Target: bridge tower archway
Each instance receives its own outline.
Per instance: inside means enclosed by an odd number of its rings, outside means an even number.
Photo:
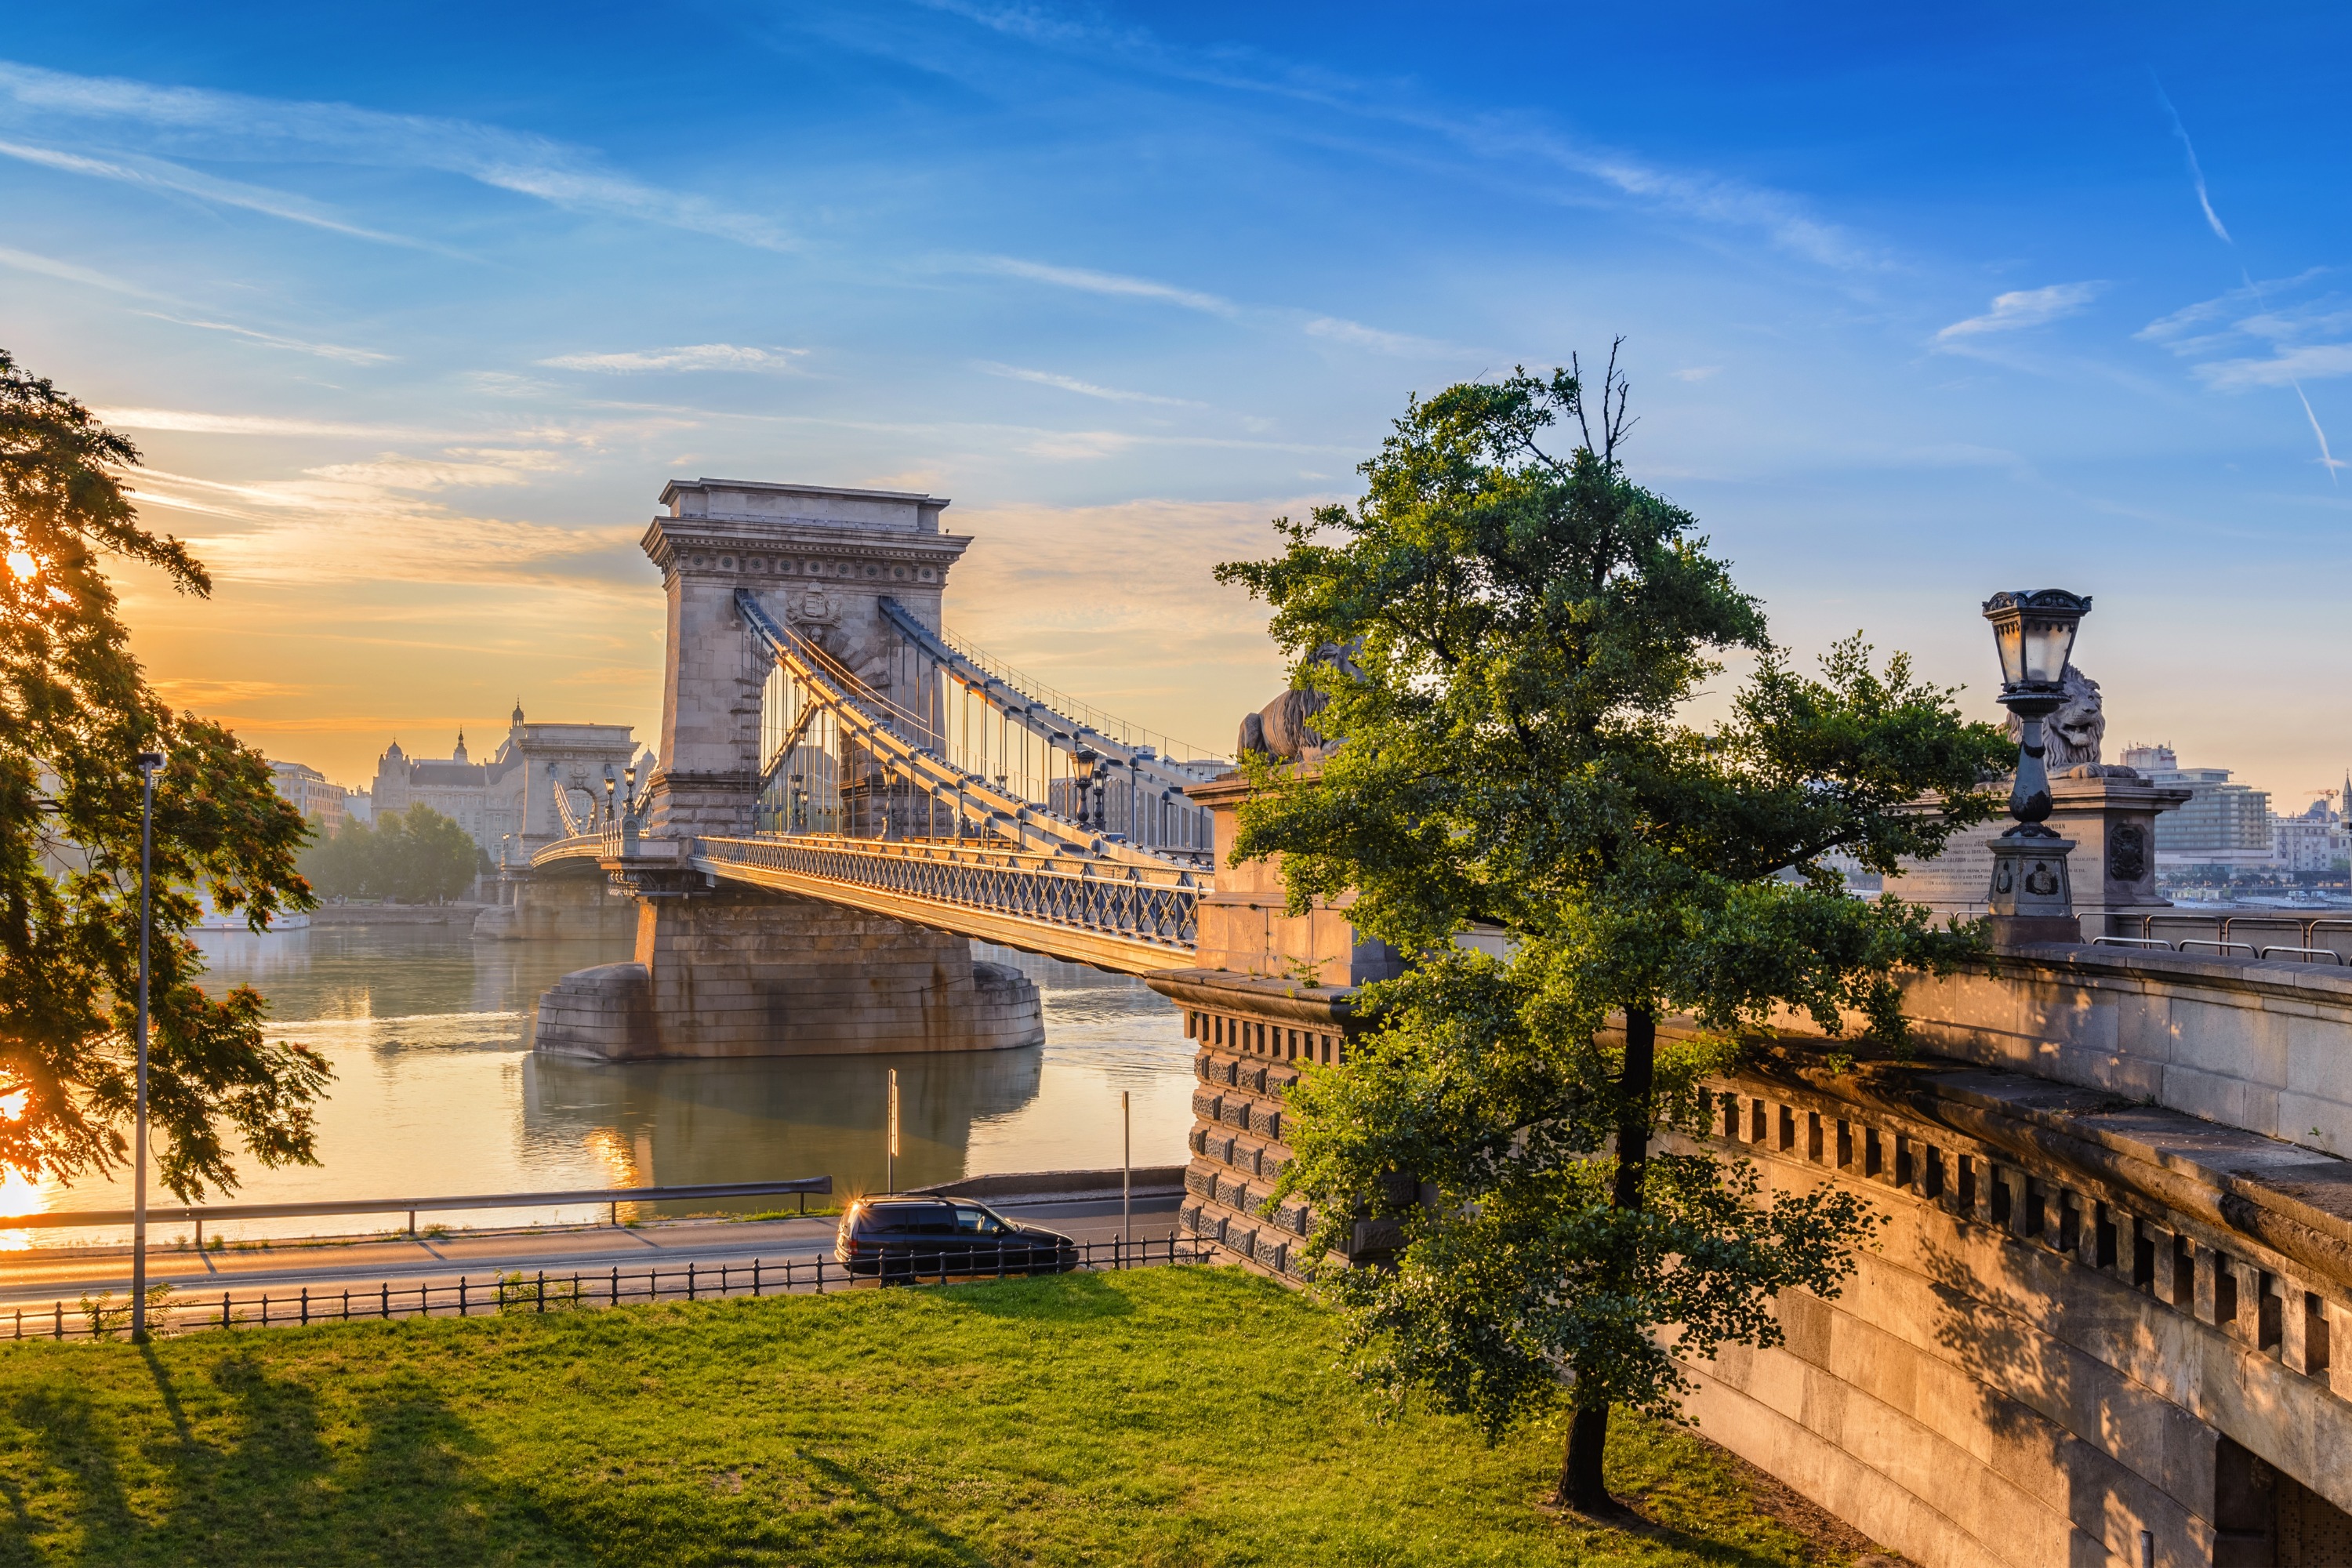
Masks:
[[[898,637],[880,608],[887,597],[936,632],[948,576],[971,540],[940,531],[947,500],[917,493],[703,479],[669,482],[641,545],[662,572],[668,602],[663,714],[644,831],[650,837],[732,836],[752,832],[761,776],[761,698],[773,662],[750,635],[735,595],[746,590],[773,620],[812,638],[871,688],[904,704],[937,704],[936,684],[894,692],[890,652]]]

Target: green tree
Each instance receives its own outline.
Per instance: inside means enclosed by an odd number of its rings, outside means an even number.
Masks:
[[[388,813],[374,826],[349,818],[334,835],[312,841],[299,862],[303,874],[323,896],[346,898],[380,898],[415,904],[457,897],[487,866],[485,857],[457,823],[420,802],[402,811]]]
[[[478,852],[472,839],[456,821],[418,802],[401,812],[390,814],[375,826],[374,861],[377,894],[408,903],[434,902],[457,897],[471,884],[478,870]]]
[[[164,706],[145,685],[100,562],[108,554],[157,570],[183,594],[208,595],[210,578],[180,542],[142,529],[117,476],[139,455],[72,398],[0,357],[0,1091],[18,1107],[0,1123],[0,1166],[32,1175],[67,1178],[112,1168],[124,1161],[133,1100],[131,1029],[136,995],[142,784],[133,758],[146,749],[169,754],[156,792],[150,1099],[163,1182],[185,1198],[236,1184],[224,1140],[233,1131],[265,1166],[312,1158],[312,1106],[329,1071],[306,1047],[265,1040],[263,997],[244,986],[213,996],[196,984],[202,962],[184,932],[199,917],[198,889],[254,923],[313,902],[294,865],[306,825],[275,790],[266,762],[219,724]]]
[[[1272,632],[1330,701],[1317,725],[1344,740],[1318,769],[1255,762],[1235,858],[1281,854],[1293,908],[1353,890],[1356,925],[1415,957],[1407,973],[1360,996],[1370,1027],[1342,1068],[1313,1070],[1293,1094],[1296,1157],[1276,1195],[1306,1194],[1318,1216],[1309,1255],[1343,1251],[1359,1217],[1396,1223],[1394,1267],[1318,1271],[1347,1315],[1352,1372],[1392,1401],[1416,1391],[1498,1433],[1567,1403],[1561,1500],[1606,1508],[1601,1464],[1612,1405],[1668,1412],[1687,1385],[1674,1359],[1779,1340],[1772,1298],[1790,1286],[1833,1296],[1876,1216],[1851,1194],[1761,1194],[1752,1166],[1655,1146],[1662,1128],[1699,1132],[1710,1118],[1703,1083],[1782,1006],[1835,1035],[1853,1011],[1884,1040],[1902,1038],[1896,971],[1948,969],[1975,942],[1898,901],[1852,899],[1822,858],[1839,850],[1882,872],[1993,810],[1979,782],[2013,753],[1998,727],[1961,721],[1948,691],[1918,683],[1901,655],[1878,668],[1859,638],[1837,645],[1814,679],[1795,672],[1688,513],[1628,479],[1619,451],[1629,423],[1613,355],[1595,405],[1575,369],[1449,389],[1410,408],[1371,461],[1362,501],[1276,522],[1281,554],[1218,569],[1273,606]],[[1689,708],[1735,650],[1754,661],[1724,721],[1700,726]],[[1474,922],[1507,932],[1508,957],[1474,952],[1454,939]],[[1564,416],[1582,437],[1564,458],[1539,438]],[[1307,661],[1328,643],[1352,649],[1353,671]],[[1698,1026],[1660,1037],[1659,1019],[1680,1014]]]
[[[367,898],[373,876],[373,836],[368,824],[355,817],[347,817],[331,833],[317,833],[300,853],[297,868],[319,897],[330,899]]]

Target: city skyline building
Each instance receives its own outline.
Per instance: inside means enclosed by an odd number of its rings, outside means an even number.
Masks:
[[[520,861],[534,848],[563,836],[566,829],[555,795],[564,793],[575,815],[586,816],[603,801],[607,778],[618,787],[626,769],[635,763],[650,768],[650,756],[641,757],[630,725],[530,722],[519,700],[510,716],[509,731],[487,761],[474,762],[461,728],[448,758],[412,757],[395,737],[381,756],[368,795],[372,812],[378,817],[421,803],[457,822],[494,862]]]
[[[2154,847],[2158,866],[2203,864],[2271,868],[2276,856],[2269,792],[2233,781],[2231,768],[2182,767],[2169,743],[2126,747],[2122,761],[2155,784],[2189,788],[2191,797],[2180,806],[2156,818]]]

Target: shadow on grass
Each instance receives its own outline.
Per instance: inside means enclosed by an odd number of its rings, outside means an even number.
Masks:
[[[374,1563],[462,1564],[567,1560],[576,1555],[551,1538],[535,1509],[478,1478],[475,1466],[487,1447],[422,1379],[400,1373],[368,1389],[331,1417],[314,1387],[273,1374],[240,1349],[202,1364],[203,1387],[184,1392],[178,1382],[195,1369],[191,1360],[143,1357],[152,1389],[110,1398],[85,1384],[69,1363],[7,1406],[0,1488],[11,1506],[0,1518],[0,1564]],[[552,1548],[551,1552],[516,1551],[517,1537]]]
[[[858,1499],[862,1503],[889,1516],[910,1533],[954,1561],[976,1568],[987,1568],[989,1559],[962,1540],[945,1531],[927,1519],[908,1510],[877,1490],[858,1474],[839,1463],[803,1450],[798,1457],[818,1476]]]

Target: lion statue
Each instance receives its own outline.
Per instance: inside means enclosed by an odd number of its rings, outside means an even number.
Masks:
[[[2137,777],[2137,770],[2119,764],[2104,764],[2100,759],[2105,727],[2100,685],[2069,662],[2062,678],[2065,704],[2043,721],[2044,768],[2050,775]],[[2012,712],[2007,722],[2011,740],[2021,739],[2022,721]]]
[[[1297,762],[1318,760],[1335,749],[1339,740],[1326,738],[1311,725],[1311,718],[1328,705],[1328,695],[1315,689],[1295,686],[1259,710],[1244,717],[1237,738],[1236,755],[1265,754],[1277,761]],[[1327,643],[1318,647],[1307,664],[1327,666],[1352,678],[1360,674],[1350,647]]]

